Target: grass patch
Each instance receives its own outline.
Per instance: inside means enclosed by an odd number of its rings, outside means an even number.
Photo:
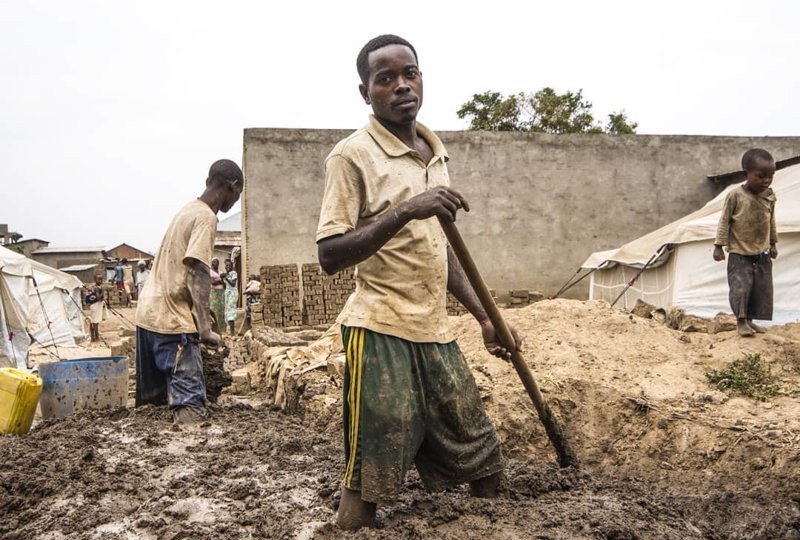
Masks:
[[[708,380],[720,390],[728,390],[735,391],[757,400],[763,401],[776,395],[780,388],[771,373],[770,367],[763,362],[760,353],[747,354],[741,359],[733,361],[721,370],[713,370],[705,374]]]

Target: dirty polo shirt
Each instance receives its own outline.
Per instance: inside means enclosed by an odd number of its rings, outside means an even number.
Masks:
[[[216,234],[217,216],[206,203],[198,199],[184,206],[172,220],[157,252],[151,272],[138,303],[136,318],[136,324],[144,329],[165,334],[197,333],[197,328],[191,311],[192,303],[188,285],[189,265],[190,259],[195,259],[209,266],[213,253],[213,246]]]
[[[715,245],[727,246],[729,252],[741,255],[754,255],[763,253],[769,249],[770,245],[777,242],[777,233],[775,217],[775,209],[776,197],[772,190],[768,189],[757,196],[741,186],[729,192],[726,198],[720,219],[716,238]]]
[[[346,326],[360,327],[419,343],[429,342],[446,343],[454,340],[449,330],[446,307],[447,265],[447,241],[437,219],[433,217],[425,220],[412,220],[372,256],[356,266],[355,275],[356,288],[336,321]],[[345,233],[372,223],[393,210],[401,203],[434,187],[450,185],[446,163],[449,158],[441,141],[432,131],[417,123],[417,133],[427,141],[433,151],[433,158],[426,165],[418,153],[407,146],[371,116],[368,124],[337,144],[325,160],[326,181],[316,241]]]

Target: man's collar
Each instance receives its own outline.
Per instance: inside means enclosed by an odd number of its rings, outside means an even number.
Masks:
[[[369,133],[386,154],[393,157],[398,157],[414,151],[393,134],[380,123],[374,115],[370,115],[367,130]],[[443,157],[445,161],[449,160],[449,156],[443,144],[436,134],[420,123],[416,123],[417,134],[426,140],[431,147],[434,155],[434,159]]]

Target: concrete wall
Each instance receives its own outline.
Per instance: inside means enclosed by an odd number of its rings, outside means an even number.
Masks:
[[[617,247],[699,208],[717,193],[706,175],[738,170],[741,153],[755,145],[769,149],[778,160],[800,154],[800,137],[758,138],[690,136],[657,136],[559,135],[487,132],[440,132],[451,158],[448,165],[453,187],[465,194],[473,210],[459,218],[458,225],[486,281],[500,294],[510,289],[535,288],[553,295],[591,252]],[[335,143],[351,131],[333,130],[247,129],[244,133],[244,166],[246,181],[243,199],[244,257],[247,273],[256,273],[261,265],[317,262],[315,234],[324,183],[323,160]],[[573,297],[585,294],[586,287],[573,290]]]

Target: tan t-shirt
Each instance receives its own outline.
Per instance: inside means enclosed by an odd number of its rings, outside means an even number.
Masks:
[[[772,190],[768,189],[757,195],[740,186],[729,193],[726,198],[720,218],[715,245],[727,246],[729,252],[742,255],[756,255],[766,252],[772,244],[778,243],[775,215],[776,196]]]
[[[412,341],[446,343],[453,340],[449,327],[446,308],[447,264],[447,242],[436,217],[410,222],[372,256],[357,265],[355,275],[356,287],[337,320],[341,324],[360,327]],[[423,162],[421,156],[384,128],[373,116],[369,124],[338,143],[326,159],[326,183],[316,241],[342,234],[370,224],[403,202],[434,187],[450,185],[446,164],[447,153],[440,139],[431,131],[417,122],[417,132],[432,148],[434,155],[429,164]]]
[[[217,221],[216,215],[207,204],[198,199],[184,206],[172,220],[157,252],[150,275],[139,300],[136,316],[136,324],[144,329],[166,334],[195,333],[197,329],[191,311],[192,303],[188,285],[188,259],[195,259],[210,266],[215,238]]]

